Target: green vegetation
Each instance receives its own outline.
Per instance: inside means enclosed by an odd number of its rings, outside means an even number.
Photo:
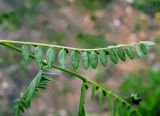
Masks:
[[[146,13],[152,16],[154,16],[155,13],[159,11],[160,11],[160,1],[158,0],[134,0],[134,3],[133,1],[132,6],[140,10],[141,10]]]
[[[94,11],[104,7],[113,0],[81,0],[80,3],[86,8],[92,11]]]
[[[77,69],[79,65],[80,57],[82,51],[82,61],[84,68],[84,69],[88,69],[89,65],[94,69],[96,69],[97,68],[99,52],[101,52],[100,59],[102,60],[100,60],[103,66],[106,66],[107,60],[105,60],[109,54],[110,60],[115,64],[119,63],[118,62],[118,58],[125,62],[125,57],[127,54],[129,58],[133,60],[133,58],[142,56],[142,52],[145,56],[147,53],[147,46],[151,46],[155,44],[152,42],[146,41],[142,41],[138,43],[132,44],[122,44],[115,46],[109,46],[105,48],[91,49],[85,49],[68,47],[48,44],[27,42],[16,41],[0,40],[0,44],[9,48],[22,54],[23,58],[26,63],[30,58],[34,60],[37,64],[39,68],[39,70],[37,74],[27,88],[20,97],[16,101],[15,108],[15,115],[18,116],[22,113],[20,112],[25,112],[31,105],[33,99],[41,89],[45,89],[48,84],[48,83],[52,81],[51,77],[47,76],[51,74],[45,72],[50,69],[55,68],[62,71],[72,75],[81,80],[82,82],[80,100],[79,107],[79,111],[78,115],[80,116],[84,116],[86,115],[85,108],[85,95],[88,91],[87,90],[90,86],[92,87],[91,92],[91,100],[93,100],[95,95],[99,95],[99,103],[101,106],[103,99],[108,101],[108,106],[109,106],[112,107],[113,111],[113,116],[116,116],[117,114],[124,115],[134,115],[141,116],[141,115],[137,109],[136,109],[129,103],[124,99],[113,92],[99,83],[95,82],[84,77],[77,73],[76,71],[70,70],[67,68],[67,58],[69,51],[72,51],[71,56],[71,61],[73,69]],[[43,55],[42,47],[47,47],[48,49],[46,53],[46,57],[44,60]],[[59,64],[55,65],[54,60],[56,56],[58,58]],[[35,48],[34,52],[31,52],[29,48],[31,46],[35,46]],[[15,46],[18,44],[23,46],[20,48]],[[58,56],[55,55],[55,48],[57,52],[58,50]],[[113,102],[112,106],[110,106],[111,99],[111,97]],[[133,96],[136,101],[138,98],[137,96]],[[117,109],[119,109],[126,109],[123,111]],[[123,51],[127,50],[127,52]]]
[[[94,35],[86,34],[81,32],[77,34],[76,37],[77,40],[82,47],[86,48],[101,47],[106,47],[107,44],[108,46],[108,42],[104,39],[106,38],[101,35]]]
[[[160,81],[160,70],[155,71],[151,70],[147,71],[142,71],[134,72],[125,77],[125,79],[123,83],[120,87],[120,91],[121,95],[125,96],[130,94],[133,93],[137,93],[141,98],[142,99],[140,103],[137,108],[141,112],[143,116],[158,116],[160,113],[160,98],[159,100],[160,94],[160,89],[159,85]]]
[[[0,25],[3,25],[3,27],[8,27],[9,28],[13,26],[15,27],[15,26],[19,25],[20,21],[20,17],[17,13],[16,11],[1,11],[0,14]]]

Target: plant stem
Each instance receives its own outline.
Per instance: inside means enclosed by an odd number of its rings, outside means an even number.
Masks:
[[[94,51],[107,50],[111,48],[118,48],[123,46],[124,47],[135,45],[139,45],[140,43],[125,44],[121,44],[118,46],[113,46],[102,48],[88,49],[76,48],[63,46],[55,45],[48,44],[42,43],[27,42],[18,41],[4,40],[0,40],[1,45],[2,43],[6,43],[16,44],[27,45],[32,45],[37,46],[48,47],[52,47],[62,49],[76,50],[81,51]]]

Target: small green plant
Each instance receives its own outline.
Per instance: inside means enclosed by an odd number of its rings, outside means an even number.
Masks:
[[[79,32],[78,34],[77,32],[76,39],[80,44],[81,46],[86,48],[101,47],[106,47],[104,46],[108,45],[109,41],[108,43],[105,39],[106,38],[101,35],[92,35],[81,32]],[[89,43],[91,44],[88,44]]]
[[[151,70],[147,70],[149,71],[140,71],[134,72],[126,76],[124,81],[120,87],[120,91],[121,95],[125,96],[130,94],[131,93],[136,93],[141,96],[142,101],[140,102],[138,106],[138,110],[142,113],[143,116],[158,116],[160,113],[160,98],[159,100],[160,94],[160,89],[159,85],[160,79],[160,70],[155,71]],[[132,103],[132,101],[129,102]]]
[[[159,11],[160,11],[160,1],[158,0],[134,0],[134,3],[133,1],[132,6],[140,10],[141,10],[146,13],[152,16],[154,16],[155,13]]]
[[[86,8],[92,11],[94,11],[102,8],[106,6],[105,5],[111,2],[113,0],[83,0],[79,1],[76,2],[79,2]]]
[[[98,61],[100,60],[100,62],[103,66],[107,66],[108,59],[110,59],[113,64],[117,64],[119,60],[119,59],[124,62],[126,61],[127,56],[132,60],[136,58],[136,57],[141,58],[142,56],[147,54],[147,47],[145,46],[151,46],[155,44],[152,42],[146,41],[142,41],[138,43],[130,44],[121,44],[114,46],[109,46],[104,48],[90,49],[85,49],[68,47],[48,44],[40,43],[27,42],[17,41],[4,40],[0,40],[0,44],[20,53],[23,57],[25,62],[28,62],[29,58],[35,60],[39,68],[39,70],[37,74],[27,88],[17,100],[16,99],[15,110],[16,116],[18,116],[23,112],[29,108],[31,104],[33,99],[38,93],[41,89],[45,89],[46,87],[52,80],[48,75],[50,75],[47,71],[53,68],[57,69],[70,74],[74,76],[82,81],[81,92],[80,96],[79,111],[78,116],[84,116],[86,115],[85,108],[85,94],[88,92],[88,88],[91,87],[91,100],[93,100],[96,93],[99,97],[99,104],[101,105],[104,100],[107,100],[108,103],[108,107],[113,110],[113,116],[118,116],[116,115],[125,116],[141,116],[141,113],[133,106],[128,101],[117,95],[113,92],[104,86],[99,83],[93,81],[77,73],[76,70],[79,66],[80,60],[82,60],[82,64],[84,69],[87,70],[90,66],[94,69],[96,69],[98,65]],[[70,52],[71,54],[71,58],[72,70],[68,68],[66,68],[68,63],[67,57]],[[42,48],[48,48],[45,59],[44,57],[43,59],[43,52]],[[30,52],[32,51],[30,49],[31,45],[35,47],[35,51]],[[55,59],[57,58],[59,63],[56,66],[55,62]],[[58,55],[56,55],[56,52],[58,52]]]
[[[20,20],[19,21],[20,17],[17,12],[13,10],[14,11],[0,11],[0,25],[3,25],[5,27],[10,27],[10,25],[14,26],[19,24]]]

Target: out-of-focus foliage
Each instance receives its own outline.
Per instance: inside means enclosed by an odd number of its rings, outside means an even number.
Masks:
[[[52,40],[51,39],[55,41],[59,44],[62,44],[64,39],[66,38],[66,33],[63,31],[58,31],[50,30],[46,30],[43,34],[44,38],[48,39]]]
[[[28,19],[28,17],[30,17],[30,19],[33,14],[35,10],[40,2],[40,0],[22,0],[24,1],[20,1],[19,4],[15,4],[14,8],[11,9],[13,10],[5,11],[0,11],[0,25],[1,25],[6,28],[10,29],[13,28],[20,26],[21,23],[24,22],[25,18]],[[9,1],[5,1],[5,2],[9,2],[10,3]]]
[[[113,0],[80,0],[80,3],[86,8],[92,11],[94,11],[104,7]]]
[[[160,46],[159,47],[160,44],[160,36],[156,36],[158,37],[155,37],[155,43],[157,43],[157,46],[155,46],[153,47],[154,53],[155,51],[158,55],[160,52]],[[159,45],[158,45],[158,44],[159,44]]]
[[[20,17],[17,13],[16,11],[1,11],[0,14],[0,25],[4,25],[2,26],[6,27],[10,26],[9,27],[13,26],[18,25],[20,21]]]
[[[107,43],[108,43],[105,38],[101,35],[92,35],[84,33],[80,32],[82,33],[78,33],[76,36],[76,38],[82,47],[88,48],[99,47],[104,47],[108,45]]]
[[[32,8],[32,11],[35,7],[36,6],[40,3],[40,0],[24,0],[24,5],[26,8],[31,10]]]
[[[127,76],[126,77],[123,83],[120,87],[120,93],[123,95],[128,95],[132,93],[137,93],[142,97],[142,101],[141,101],[139,106],[138,107],[138,108],[143,115],[146,116],[158,116],[160,113],[160,85],[159,87],[160,81],[160,70],[156,71],[151,70],[144,72],[141,71],[132,73]]]
[[[160,11],[160,0],[134,0],[133,4],[132,2],[133,7],[134,7],[145,12],[146,13],[152,16],[154,16],[155,13],[159,11]]]

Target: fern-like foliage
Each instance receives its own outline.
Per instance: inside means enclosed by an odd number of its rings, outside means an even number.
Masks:
[[[45,75],[43,75],[43,71],[41,70],[39,70],[39,71],[35,77],[27,88],[22,94],[20,98],[16,100],[16,104],[14,109],[15,109],[16,116],[19,116],[20,114],[20,112],[24,112],[25,110],[29,108],[33,98],[36,96],[40,89],[45,89],[49,82],[52,81],[50,78],[45,77]]]
[[[82,80],[81,93],[80,98],[79,111],[78,116],[84,116],[86,115],[85,108],[85,94],[86,94],[89,87],[91,87],[91,101],[93,101],[96,94],[97,95],[99,99],[99,103],[100,107],[101,105],[104,101],[107,101],[107,105],[109,109],[112,109],[113,115],[114,116],[141,116],[141,115],[137,109],[126,101],[126,100],[112,92],[112,91],[108,89],[104,86],[99,83],[97,83],[82,76],[76,72],[72,70],[66,69],[68,62],[68,55],[72,56],[71,57],[71,61],[70,62],[72,66],[72,69],[76,70],[79,66],[81,61],[84,69],[86,70],[90,67],[94,68],[92,69],[96,69],[99,63],[100,62],[103,66],[107,66],[109,58],[113,64],[117,64],[120,60],[124,62],[127,60],[127,55],[129,59],[133,60],[136,58],[140,58],[144,55],[147,55],[148,51],[147,50],[147,46],[151,46],[155,44],[154,43],[149,41],[142,41],[138,43],[130,44],[120,44],[116,46],[109,46],[105,48],[89,49],[74,48],[62,46],[46,44],[42,43],[24,42],[18,41],[0,40],[0,44],[18,52],[21,54],[25,62],[26,62],[30,59],[31,59],[35,60],[40,69],[38,73],[19,99],[16,100],[15,110],[16,114],[16,116],[19,116],[20,112],[23,112],[30,107],[32,101],[34,97],[40,89],[45,89],[48,84],[51,80],[51,79],[47,77],[48,76],[43,73],[43,69],[48,69],[55,68],[62,71],[70,74]],[[43,51],[42,47],[47,47],[48,49],[46,52],[45,58],[43,58]],[[29,50],[30,46],[35,46],[35,50],[32,52]],[[19,44],[23,47],[20,48],[16,47],[17,44]],[[58,64],[56,65],[55,61],[56,57],[58,60]],[[58,56],[56,56],[56,52],[58,52]]]

